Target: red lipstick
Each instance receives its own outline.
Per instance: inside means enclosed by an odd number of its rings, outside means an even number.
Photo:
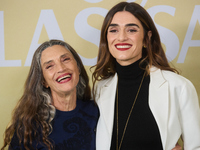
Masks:
[[[133,46],[131,44],[125,43],[119,43],[115,45],[116,49],[122,51],[124,51],[129,49]]]

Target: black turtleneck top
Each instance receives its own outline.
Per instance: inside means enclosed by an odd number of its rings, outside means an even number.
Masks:
[[[138,97],[135,104],[130,118],[128,124],[122,144],[121,150],[162,150],[162,144],[160,135],[158,127],[154,117],[149,107],[148,101],[149,95],[149,89],[150,77],[149,75],[144,78]],[[144,72],[139,66],[140,59],[134,63],[130,65],[126,66],[122,66],[116,62],[116,69],[118,76],[118,111],[119,117],[118,115],[119,122],[118,120],[119,130],[118,143],[120,143],[126,122],[134,100],[143,76]],[[116,139],[117,134],[116,103],[117,97],[116,95],[115,106],[115,114],[114,119],[113,132],[111,146],[111,150],[116,150],[116,143],[117,137]]]

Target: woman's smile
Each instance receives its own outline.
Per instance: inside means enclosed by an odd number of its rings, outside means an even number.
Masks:
[[[115,45],[116,49],[122,51],[124,51],[129,49],[133,46],[131,44],[125,43],[119,43]]]
[[[56,79],[57,82],[61,84],[67,82],[71,80],[72,76],[72,74],[67,73],[65,74],[64,74],[60,76]]]

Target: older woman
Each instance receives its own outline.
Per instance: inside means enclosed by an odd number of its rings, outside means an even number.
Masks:
[[[80,149],[95,150],[95,130],[99,114],[97,106],[91,101],[91,97],[88,77],[80,58],[73,48],[65,42],[58,40],[50,40],[40,45],[33,57],[32,62],[26,83],[24,92],[17,106],[14,111],[11,124],[5,132],[5,137],[3,149],[9,144],[9,149],[52,149],[60,150],[63,149]]]
[[[145,9],[135,3],[121,2],[113,7],[106,16],[103,23],[97,63],[93,76],[94,92],[100,111],[100,116],[97,127],[97,150],[128,150],[132,149],[137,150],[145,150],[149,149],[158,150],[169,150],[173,149],[181,135],[184,142],[183,146],[185,150],[200,150],[200,110],[196,91],[192,83],[185,78],[179,75],[176,69],[170,67],[163,50],[158,32],[150,16]]]

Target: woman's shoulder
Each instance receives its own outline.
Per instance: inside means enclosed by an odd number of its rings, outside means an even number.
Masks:
[[[154,67],[151,71],[151,75],[163,78],[165,78],[163,79],[170,83],[177,86],[190,86],[194,87],[193,86],[192,82],[185,77],[181,75],[171,71],[166,70],[162,70]]]
[[[114,75],[109,77],[110,78],[105,79],[101,79],[101,80],[97,82],[96,87],[97,85],[97,88],[104,86],[110,85],[111,83],[117,81],[117,74]]]
[[[91,112],[93,114],[98,114],[99,110],[97,105],[94,100],[88,100],[86,101],[78,100],[80,105],[80,109],[84,110],[85,111],[90,113]]]
[[[95,109],[96,105],[94,100],[90,100],[82,101],[84,100],[78,100],[80,104],[81,102],[81,107],[94,107]]]
[[[178,84],[192,84],[192,82],[185,77],[179,74],[175,73],[171,71],[162,70],[163,76],[164,76],[166,80],[170,82],[170,81],[175,83]]]

